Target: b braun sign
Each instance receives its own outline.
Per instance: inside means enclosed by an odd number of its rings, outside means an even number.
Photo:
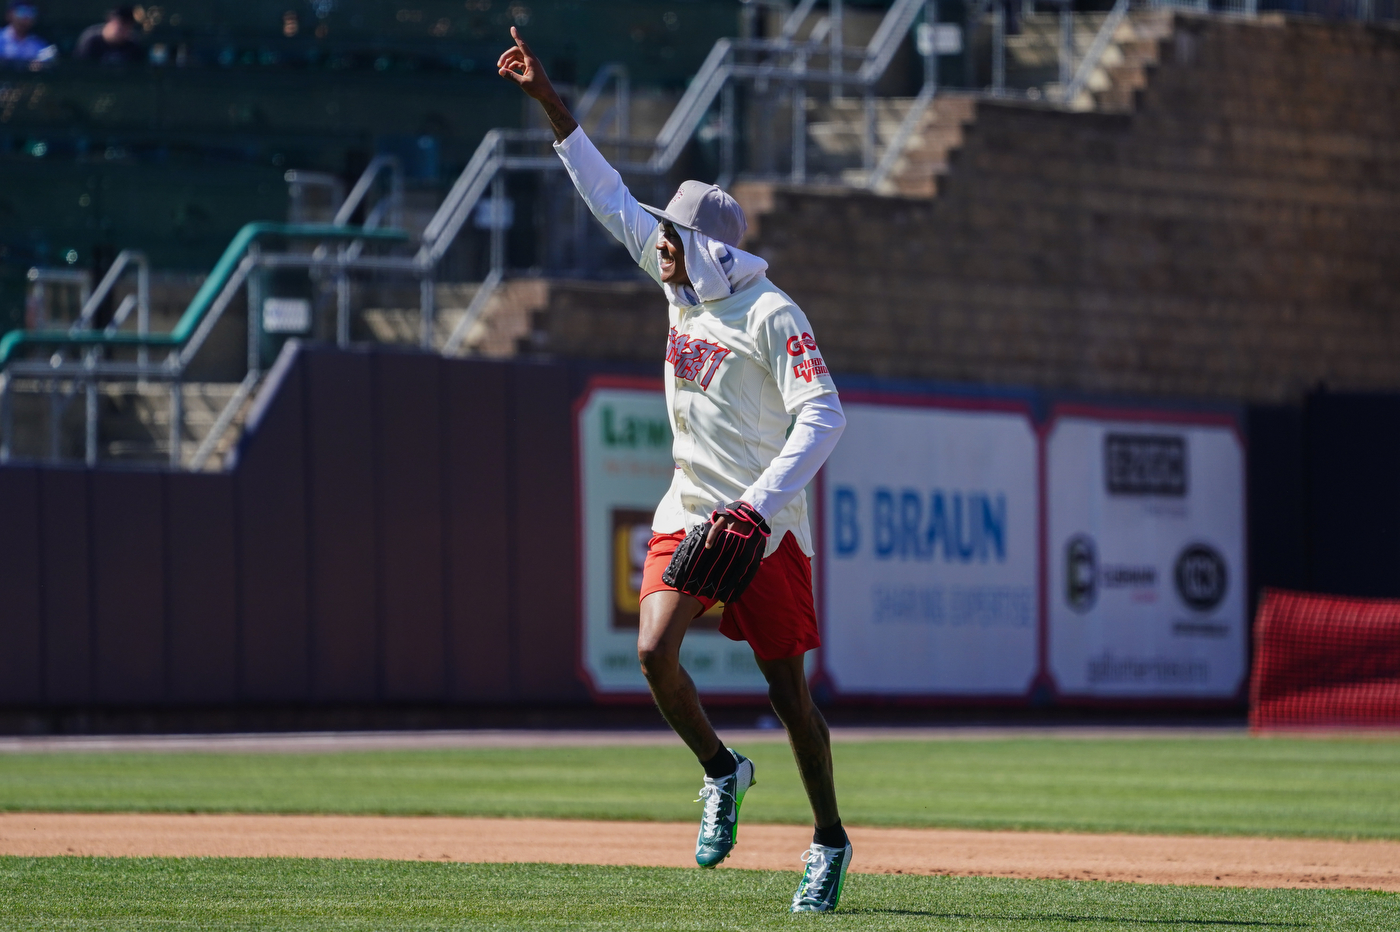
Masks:
[[[1027,410],[1013,403],[966,403],[951,399],[894,404],[846,401],[847,428],[822,473],[821,548],[822,669],[837,693],[921,696],[1026,696],[1037,673],[1038,485],[1037,435]]]

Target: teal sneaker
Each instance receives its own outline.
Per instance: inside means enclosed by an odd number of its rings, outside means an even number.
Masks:
[[[827,847],[814,843],[801,858],[807,866],[792,903],[791,912],[827,912],[835,910],[838,904],[852,855],[852,848],[849,843],[843,848]]]
[[[696,860],[700,867],[714,868],[728,856],[737,842],[737,825],[740,808],[747,790],[756,783],[754,766],[751,761],[732,749],[728,749],[734,756],[737,763],[736,773],[717,780],[706,776],[697,801],[705,804],[696,847]]]

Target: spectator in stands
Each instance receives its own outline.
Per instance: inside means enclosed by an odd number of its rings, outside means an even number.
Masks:
[[[57,51],[53,45],[47,43],[31,32],[37,17],[37,9],[33,4],[22,0],[10,0],[7,9],[7,25],[0,33],[0,61],[32,66],[39,66],[54,59]]]
[[[75,57],[108,65],[136,64],[144,60],[145,53],[142,47],[135,39],[137,24],[133,6],[123,5],[110,11],[106,22],[91,26],[82,33],[76,46]]]

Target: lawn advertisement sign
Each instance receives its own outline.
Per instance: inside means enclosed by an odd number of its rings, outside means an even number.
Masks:
[[[824,671],[837,693],[918,696],[1027,696],[1038,667],[1038,443],[1029,413],[1012,405],[979,409],[931,403],[893,404],[847,400],[847,430],[822,471],[821,560]]]
[[[1080,408],[1058,409],[1047,432],[1048,667],[1057,691],[1066,696],[1224,699],[1238,695],[1246,674],[1246,590],[1244,551],[1244,465],[1242,444],[1231,420],[1222,417],[1101,412]]]
[[[575,409],[580,515],[583,612],[582,666],[597,694],[650,695],[639,668],[636,649],[641,575],[650,537],[653,512],[672,481],[674,466],[671,453],[672,439],[663,392],[655,380],[596,379]],[[682,662],[703,694],[766,694],[766,685],[747,644],[729,640],[717,631],[721,605],[693,623],[682,646]]]

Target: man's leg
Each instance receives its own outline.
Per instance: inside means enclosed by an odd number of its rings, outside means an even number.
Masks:
[[[695,753],[706,773],[698,801],[705,803],[696,848],[696,862],[703,867],[715,867],[727,857],[736,843],[739,811],[746,792],[755,783],[753,762],[723,746],[701,707],[694,683],[679,662],[680,646],[689,624],[704,608],[699,600],[678,592],[665,590],[651,593],[642,601],[638,645],[639,659],[658,708],[675,731]]]
[[[757,660],[769,684],[769,694],[774,710],[786,727],[792,748],[814,815],[815,829],[812,846],[803,857],[806,867],[792,902],[792,912],[826,912],[837,908],[852,855],[852,848],[838,815],[828,729],[808,690],[801,656],[775,661]]]
[[[803,656],[799,656],[773,661],[756,659],[769,685],[769,697],[776,714],[787,730],[792,750],[813,811],[816,826],[819,830],[838,824],[839,818],[834,782],[828,727],[812,699],[808,688],[803,665]]]
[[[641,601],[638,652],[642,669],[659,710],[674,730],[702,762],[712,759],[724,747],[702,709],[693,681],[679,662],[680,646],[690,623],[703,609],[702,603],[693,597],[673,590],[665,590],[650,593]]]

